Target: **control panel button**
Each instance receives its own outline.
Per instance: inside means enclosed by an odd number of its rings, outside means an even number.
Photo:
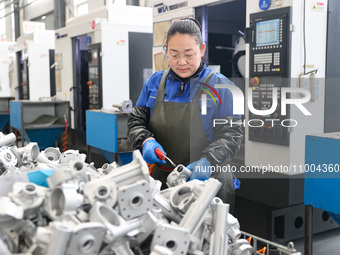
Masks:
[[[251,84],[256,86],[259,85],[259,78],[257,77],[255,77],[251,79]]]

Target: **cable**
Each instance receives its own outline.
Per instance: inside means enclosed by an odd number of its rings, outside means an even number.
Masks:
[[[306,72],[307,58],[306,41],[306,0],[304,0],[303,13],[303,38],[304,56],[304,64],[303,66],[304,70],[303,75],[307,75],[312,73],[317,74],[318,70],[318,69],[313,70],[307,73]]]

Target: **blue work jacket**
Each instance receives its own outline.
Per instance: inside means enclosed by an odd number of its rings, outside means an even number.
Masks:
[[[202,100],[199,101],[201,112],[202,125],[207,136],[210,142],[212,142],[214,133],[213,128],[213,120],[233,116],[233,100],[232,93],[227,88],[217,88],[215,89],[221,100],[221,104],[217,95],[214,95],[210,89],[204,86],[204,88],[210,92],[214,98],[214,101],[208,93],[207,96],[207,110],[205,115],[202,115]],[[204,79],[212,70],[205,66],[202,71],[197,74],[189,81],[183,84],[183,83],[171,69],[170,70],[166,82],[166,87],[164,101],[183,103],[188,103],[195,97],[196,93],[201,93],[200,89],[201,83]],[[136,106],[149,107],[151,116],[155,102],[160,81],[164,71],[158,71],[153,74],[145,83],[136,105]],[[233,84],[230,80],[220,73],[215,73],[208,83],[211,87],[215,88],[215,84]],[[183,89],[181,91],[181,85]]]

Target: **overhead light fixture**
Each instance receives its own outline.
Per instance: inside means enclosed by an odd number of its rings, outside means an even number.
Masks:
[[[45,20],[46,18],[45,14],[44,16],[41,17],[41,20]]]

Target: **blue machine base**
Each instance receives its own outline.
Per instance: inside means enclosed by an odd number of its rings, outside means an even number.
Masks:
[[[120,165],[124,165],[130,163],[132,160],[132,152],[129,152],[125,153],[119,153],[118,156],[118,162],[116,162]],[[101,153],[108,161],[110,163],[112,163],[114,160],[114,153],[105,150],[99,149],[98,149]]]
[[[0,117],[0,132],[2,131],[9,122],[9,114],[1,114]]]
[[[49,147],[54,147],[54,144],[61,135],[65,130],[65,128],[50,128],[46,129],[26,129],[25,132],[24,137],[27,142],[37,142],[40,149],[45,149]]]

